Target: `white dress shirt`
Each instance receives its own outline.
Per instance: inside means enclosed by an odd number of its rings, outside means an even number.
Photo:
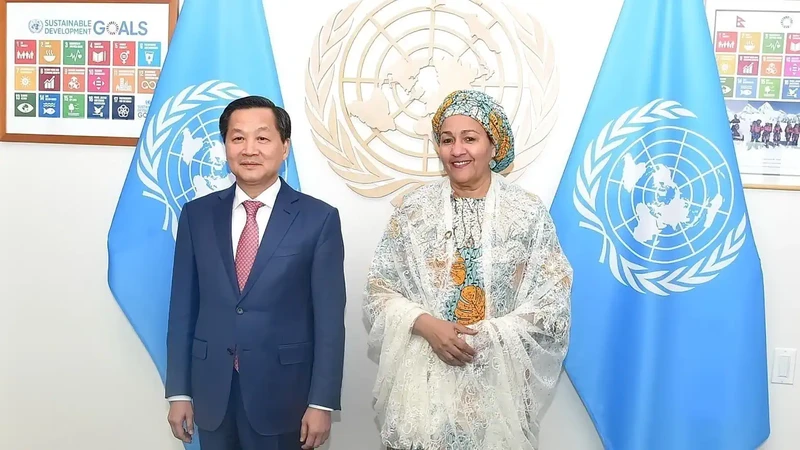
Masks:
[[[253,200],[261,202],[265,205],[258,209],[256,213],[256,220],[258,227],[258,241],[260,245],[262,239],[276,201],[281,185],[280,178],[258,196],[252,199],[236,184],[234,195],[232,217],[232,225],[231,230],[234,262],[237,254],[238,242],[246,224],[247,215],[243,202],[249,200]]]
[[[262,239],[273,210],[281,185],[280,178],[259,195],[254,198],[249,197],[237,184],[235,188],[232,216],[232,241],[234,260],[236,256],[239,239],[245,227],[247,216],[243,202],[247,200],[252,200],[259,201],[265,205],[256,210],[256,221],[258,225],[258,241],[260,245]],[[167,401],[192,401],[191,397],[185,395],[169,396]],[[332,411],[332,409],[316,405],[310,405],[308,406],[327,411]]]

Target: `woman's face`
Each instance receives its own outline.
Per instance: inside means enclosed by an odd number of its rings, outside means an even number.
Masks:
[[[441,131],[439,149],[439,156],[450,179],[458,185],[474,185],[486,178],[491,176],[490,161],[494,153],[494,145],[482,125],[472,117],[461,115],[453,115],[444,120]]]

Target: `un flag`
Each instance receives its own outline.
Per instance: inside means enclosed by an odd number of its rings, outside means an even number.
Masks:
[[[166,337],[173,255],[178,222],[182,206],[190,200],[230,186],[234,180],[227,166],[224,147],[219,136],[218,119],[226,105],[234,99],[249,95],[263,95],[279,105],[283,103],[263,7],[261,0],[214,1],[185,0],[130,168],[121,193],[108,237],[109,265],[109,285],[118,303],[149,352],[163,380],[166,366]],[[296,190],[300,187],[293,155],[291,151],[280,175]]]
[[[565,366],[596,427],[605,448],[612,450],[753,450],[769,435],[763,282],[759,256],[752,235],[702,0],[626,0],[551,209],[560,240],[574,269],[572,340]]]

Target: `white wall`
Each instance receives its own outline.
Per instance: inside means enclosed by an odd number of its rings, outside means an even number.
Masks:
[[[183,447],[172,439],[165,419],[167,407],[160,381],[147,355],[110,294],[106,282],[106,235],[133,149],[0,143],[0,358],[0,448],[4,450],[101,450],[111,445],[120,450],[177,450]],[[379,449],[370,403],[375,366],[366,358],[365,333],[361,320],[360,302],[369,260],[390,211],[388,200],[370,200],[354,195],[332,171],[312,142],[304,110],[303,78],[312,40],[329,15],[347,4],[347,0],[320,0],[296,2],[264,0],[286,104],[295,124],[294,147],[304,191],[336,205],[341,209],[347,253],[346,265],[349,300],[347,315],[348,333],[342,416],[335,424],[330,448],[341,450]],[[538,16],[555,41],[561,78],[559,119],[544,153],[519,182],[550,203],[583,113],[622,1],[588,2],[584,0],[537,1],[526,8]],[[800,347],[800,305],[794,293],[800,289],[796,268],[800,263],[800,193],[748,191],[747,200],[766,278],[768,343],[772,347]],[[542,429],[542,450],[603,448],[569,380],[564,376]],[[800,447],[800,387],[770,384],[772,435],[764,449],[780,450]]]

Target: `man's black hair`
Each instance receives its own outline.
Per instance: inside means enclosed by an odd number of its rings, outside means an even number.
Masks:
[[[221,138],[224,143],[227,135],[230,118],[234,111],[243,109],[260,108],[266,108],[272,110],[276,119],[276,124],[282,141],[285,142],[291,137],[291,121],[288,112],[267,98],[255,95],[237,99],[229,103],[219,118],[219,129]]]

